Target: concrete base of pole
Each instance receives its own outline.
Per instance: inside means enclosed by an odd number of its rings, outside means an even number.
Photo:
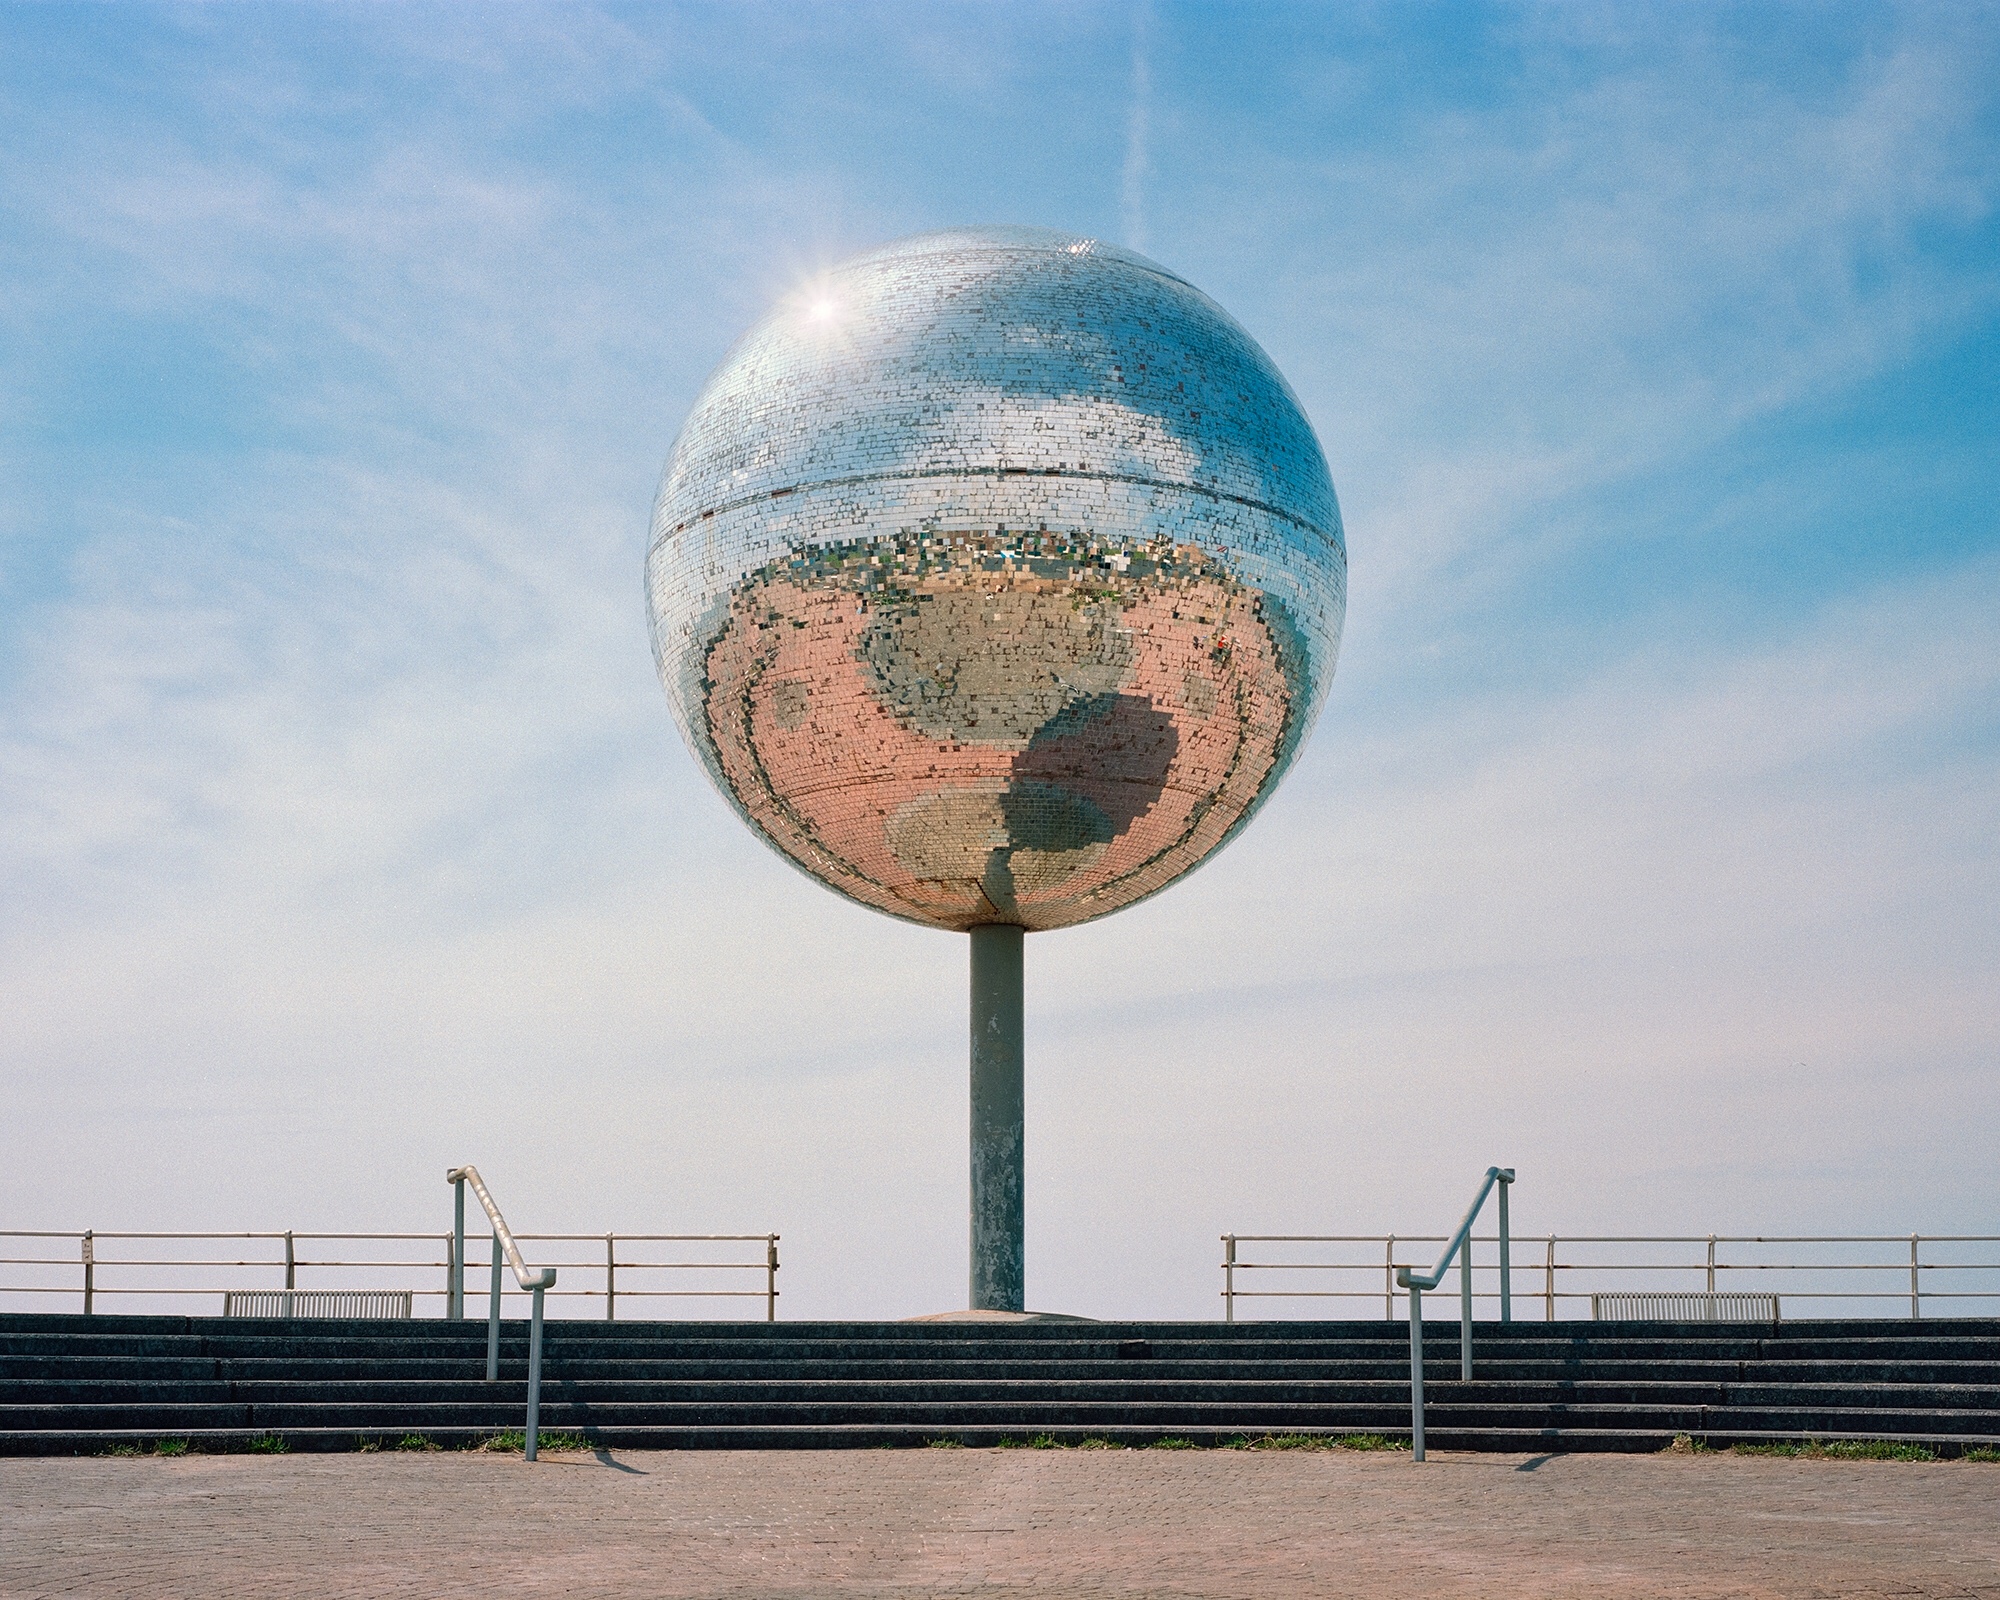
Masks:
[[[994,924],[970,929],[970,1248],[969,1305],[973,1311],[1021,1312],[1024,1308],[1024,1212],[1023,973],[1024,929]]]

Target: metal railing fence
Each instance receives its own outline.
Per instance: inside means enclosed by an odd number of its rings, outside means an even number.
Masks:
[[[1787,1320],[1810,1316],[1991,1315],[2000,1296],[2000,1236],[1923,1234],[1823,1236],[1561,1236],[1513,1234],[1509,1285],[1517,1319],[1528,1302],[1539,1302],[1542,1321],[1589,1310],[1591,1294],[1622,1290],[1764,1292],[1782,1296]],[[1240,1301],[1325,1301],[1379,1305],[1385,1320],[1397,1317],[1397,1272],[1422,1268],[1432,1249],[1448,1241],[1441,1235],[1265,1235],[1223,1234],[1223,1318],[1237,1321]],[[1481,1278],[1497,1286],[1472,1292],[1479,1302],[1499,1302],[1497,1235],[1473,1235]],[[1295,1247],[1342,1246],[1335,1259],[1248,1259],[1245,1246],[1277,1246],[1257,1254],[1284,1257],[1301,1254]],[[1245,1273],[1254,1282],[1282,1285],[1268,1289],[1242,1287]]]
[[[452,1232],[0,1230],[0,1309],[202,1312],[190,1303],[208,1297],[218,1315],[224,1291],[273,1288],[409,1289],[423,1314],[444,1315],[451,1301]],[[623,1311],[668,1302],[761,1300],[764,1320],[776,1321],[779,1234],[701,1235],[609,1232],[517,1234],[539,1262],[561,1270],[566,1286],[545,1290],[552,1316],[561,1302],[577,1315],[614,1319]],[[503,1291],[513,1305],[527,1301],[527,1293],[509,1284]],[[755,1286],[734,1287],[747,1273],[762,1276]],[[707,1249],[729,1245],[758,1245],[752,1252]]]

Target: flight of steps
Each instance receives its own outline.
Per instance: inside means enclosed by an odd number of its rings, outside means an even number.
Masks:
[[[1286,1433],[1409,1435],[1408,1332],[1402,1323],[699,1323],[551,1321],[547,1326],[541,1426],[614,1448],[822,1447],[1099,1440],[1135,1445],[1171,1438],[1205,1445]],[[1460,1382],[1456,1323],[1426,1326],[1427,1435],[1431,1449],[1650,1451],[1684,1433],[1711,1444],[1820,1438],[1920,1441],[1943,1455],[2000,1444],[2000,1319],[1755,1324],[1478,1324],[1473,1381]],[[523,1426],[526,1324],[504,1324],[500,1382],[484,1382],[486,1324],[0,1314],[0,1453],[89,1453],[185,1438],[193,1449],[240,1449],[279,1437],[290,1450],[346,1450],[416,1434],[449,1448]]]

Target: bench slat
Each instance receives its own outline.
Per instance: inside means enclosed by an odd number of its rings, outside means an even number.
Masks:
[[[1593,1320],[1602,1321],[1776,1322],[1780,1320],[1779,1296],[1774,1294],[1708,1292],[1622,1292],[1591,1295]]]
[[[224,1317],[380,1319],[405,1320],[412,1318],[413,1294],[409,1291],[313,1290],[225,1291],[223,1310]]]

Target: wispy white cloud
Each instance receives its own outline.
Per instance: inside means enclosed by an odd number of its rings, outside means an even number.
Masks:
[[[1747,423],[1902,362],[1927,339],[1994,314],[2000,289],[1978,240],[2000,193],[1981,130],[1992,111],[1994,40],[1913,35],[1849,62],[1842,81],[1815,95],[1748,76],[1696,31],[1651,39],[1639,65],[1496,104],[1443,108],[1364,146],[1328,152],[1296,125],[1283,145],[1247,122],[1206,126],[1187,152],[1194,214],[1231,219],[1226,228],[1172,225],[1181,263],[1239,307],[1293,375],[1327,441],[1342,492],[1357,515],[1356,580],[1377,605],[1406,603],[1474,545],[1485,579],[1546,554],[1547,509],[1706,446]]]

